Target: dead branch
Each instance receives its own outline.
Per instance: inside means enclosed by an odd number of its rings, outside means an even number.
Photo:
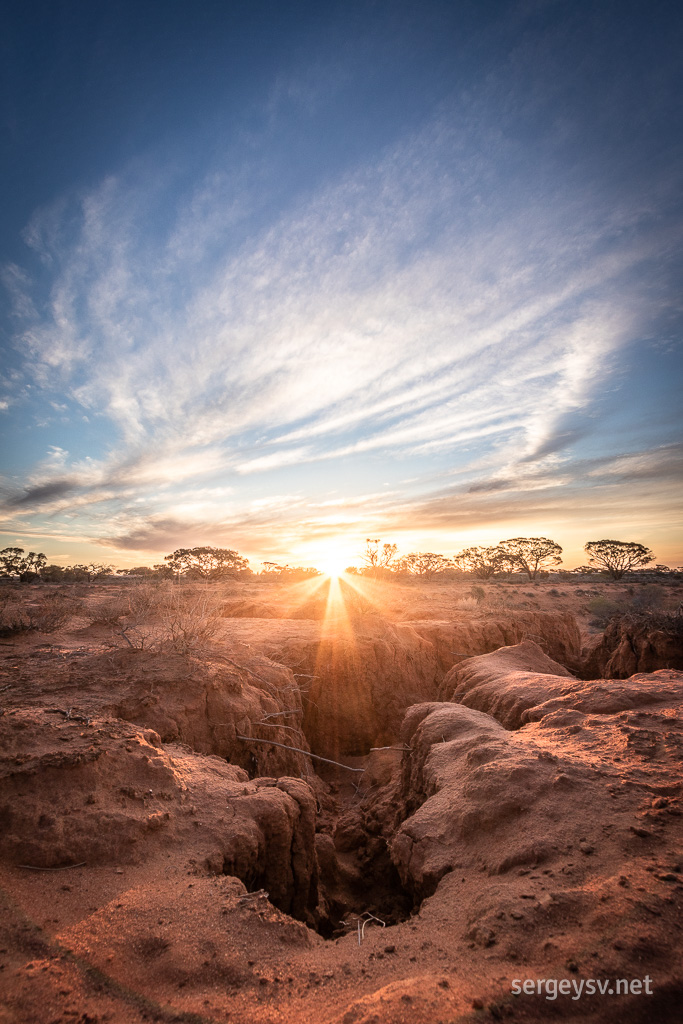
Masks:
[[[316,755],[308,751],[290,746],[271,740],[245,736],[237,734],[235,737],[248,743],[250,742],[274,745],[291,751],[300,753],[310,758],[337,766],[356,773],[363,773],[365,769],[352,768],[339,762]]]
[[[294,732],[295,734],[299,734],[299,729],[292,727],[280,724],[275,723],[271,723],[264,721],[259,721],[254,724],[260,726],[281,729]]]

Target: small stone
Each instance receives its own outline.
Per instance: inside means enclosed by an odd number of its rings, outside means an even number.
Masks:
[[[640,826],[630,826],[630,831],[634,833],[637,837],[646,838],[651,836],[652,832],[649,830]]]
[[[657,874],[656,877],[658,880],[670,882],[679,882],[679,877],[675,873],[671,872],[666,872],[661,874]]]
[[[384,952],[388,954],[392,954],[396,952],[396,946],[393,944],[384,947]]]
[[[566,969],[572,972],[578,972],[579,968],[577,963],[571,959],[566,960]]]
[[[587,842],[583,841],[579,843],[579,848],[582,853],[587,856],[594,854],[594,847]]]
[[[474,998],[472,1001],[472,1008],[478,1010],[484,1010],[484,1005],[483,1001],[479,998]]]

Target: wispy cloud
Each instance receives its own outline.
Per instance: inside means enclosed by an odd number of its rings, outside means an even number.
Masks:
[[[12,264],[3,273],[23,327],[19,342],[26,354],[25,375],[62,411],[64,398],[111,425],[111,446],[88,459],[63,457],[33,467],[26,484],[8,488],[8,522],[39,507],[54,518],[89,508],[94,529],[108,543],[128,549],[162,547],[193,530],[271,529],[275,513],[254,507],[259,479],[286,471],[308,472],[311,508],[317,499],[316,466],[363,458],[424,462],[425,477],[458,475],[457,486],[472,510],[496,508],[494,496],[521,485],[528,494],[575,480],[570,451],[593,431],[593,415],[622,351],[637,338],[649,313],[648,280],[661,249],[682,233],[646,206],[626,218],[604,208],[595,189],[558,176],[537,199],[527,186],[534,155],[503,135],[489,112],[482,117],[481,96],[399,140],[369,160],[274,213],[267,210],[259,185],[275,173],[256,158],[216,167],[189,193],[179,173],[137,164],[81,196],[36,213],[25,235],[52,280],[48,297],[40,301],[26,272]],[[409,489],[377,515],[417,514]],[[178,516],[187,485],[202,489],[206,496]],[[325,530],[326,522],[297,506],[302,528]],[[437,518],[442,499],[435,494],[418,506]],[[643,475],[637,459],[622,457],[623,471]],[[276,107],[289,92],[281,81],[270,98]],[[292,501],[276,510],[281,522],[291,520]]]

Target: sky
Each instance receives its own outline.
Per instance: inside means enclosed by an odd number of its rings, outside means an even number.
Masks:
[[[43,551],[55,563],[153,564],[178,547],[209,544],[239,550],[256,570],[263,560],[300,565],[357,564],[367,537],[450,556],[465,547],[520,536],[548,536],[562,545],[566,567],[585,563],[584,542],[607,537],[647,544],[662,564],[683,565],[681,420],[683,233],[683,13],[677,3],[579,0],[488,0],[198,1],[10,0],[0,42],[0,299],[2,474],[0,481],[0,545]]]

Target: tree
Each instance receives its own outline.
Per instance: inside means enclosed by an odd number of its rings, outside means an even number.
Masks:
[[[65,578],[65,571],[64,567],[54,564],[50,564],[42,567],[39,571],[40,580],[43,582],[53,583],[64,582]]]
[[[46,565],[47,559],[45,553],[37,553],[30,551],[26,556],[22,547],[8,547],[0,551],[0,574],[11,578],[16,576],[21,582],[28,582],[38,578],[38,573]]]
[[[260,575],[265,576],[282,581],[296,582],[323,575],[320,571],[314,568],[291,566],[287,564],[283,565],[273,562],[267,561],[262,563],[263,568]]]
[[[120,568],[115,571],[118,575],[149,580],[171,579],[173,576],[173,570],[167,565],[156,565],[151,568],[147,566],[140,566],[132,568]]]
[[[429,552],[416,552],[410,553],[399,560],[396,565],[397,571],[404,571],[410,574],[428,579],[439,573],[452,568],[452,562],[443,555]]]
[[[179,549],[164,557],[175,574],[193,579],[215,580],[233,577],[246,570],[248,566],[248,560],[232,550],[205,546],[189,549]]]
[[[607,571],[613,580],[621,579],[626,572],[654,561],[655,556],[650,549],[639,543],[614,540],[600,540],[585,543],[584,550],[588,553],[590,566]]]
[[[455,556],[454,563],[461,570],[472,573],[479,578],[484,579],[490,578],[498,571],[504,567],[504,556],[499,546],[493,547],[472,547],[465,549]]]
[[[114,567],[110,565],[95,563],[86,564],[76,564],[72,566],[67,566],[64,571],[65,575],[65,581],[74,582],[92,582],[112,575]]]
[[[366,571],[371,575],[382,569],[391,569],[395,560],[396,554],[398,549],[396,544],[391,544],[385,543],[380,547],[381,539],[374,539],[366,538],[366,547],[365,552],[361,556],[366,565]]]
[[[527,573],[529,580],[534,580],[540,571],[561,563],[562,547],[551,539],[542,537],[534,538],[514,538],[499,542],[498,547],[502,553],[502,557],[515,568]]]

